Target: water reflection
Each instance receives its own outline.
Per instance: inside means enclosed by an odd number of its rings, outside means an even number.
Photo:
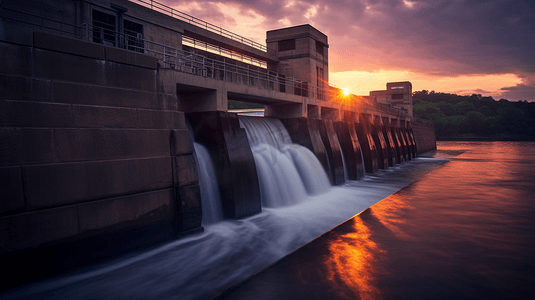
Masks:
[[[377,245],[374,241],[370,240],[370,230],[360,217],[356,216],[351,222],[352,232],[344,234],[335,234],[333,240],[329,243],[328,248],[330,252],[325,261],[326,278],[331,284],[333,291],[344,298],[351,299],[381,299],[380,294],[375,285],[376,279],[376,272],[374,263],[380,250],[377,249]]]
[[[439,145],[440,149],[462,153],[443,166],[395,194],[376,204],[350,221],[335,229],[330,235],[327,243],[328,255],[321,260],[326,275],[323,289],[331,289],[335,298],[356,299],[411,299],[416,298],[439,299],[479,298],[490,299],[533,299],[535,276],[532,270],[535,266],[535,222],[533,218],[535,211],[534,195],[535,169],[534,143],[519,143],[494,142],[490,143],[455,143]]]

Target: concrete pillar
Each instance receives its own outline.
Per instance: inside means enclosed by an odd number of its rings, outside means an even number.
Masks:
[[[334,123],[335,128],[345,159],[348,176],[348,179],[355,180],[361,179],[364,175],[364,167],[361,150],[361,147],[357,136],[354,122],[341,121]]]
[[[307,148],[313,152],[320,162],[327,174],[329,173],[329,165],[326,152],[319,130],[318,119],[306,118],[291,118],[287,119],[281,119],[281,121],[285,126],[293,142],[301,145]]]
[[[342,157],[340,149],[339,144],[338,138],[334,129],[333,122],[330,120],[318,120],[319,127],[322,140],[327,154],[329,158],[329,176],[333,185],[339,185],[345,183],[344,175],[344,171]]]
[[[383,135],[386,141],[388,152],[388,162],[389,166],[394,166],[395,164],[399,164],[399,159],[397,159],[397,154],[396,143],[391,133],[389,124],[390,122],[388,117],[384,118],[383,117],[383,122],[385,119],[387,123],[382,122],[384,123],[381,127],[382,129]]]
[[[376,116],[372,122],[373,122],[371,126],[372,130],[372,136],[378,151],[378,164],[380,169],[388,169],[388,158],[389,154],[386,141],[383,135],[382,128],[382,121],[380,117]]]
[[[378,151],[372,136],[372,132],[371,125],[369,119],[369,115],[365,114],[361,114],[359,117],[359,122],[355,123],[357,136],[359,140],[361,146],[362,152],[364,159],[364,164],[366,173],[374,173],[378,171]]]
[[[186,116],[190,122],[197,142],[206,146],[209,150],[216,168],[217,176],[225,218],[240,218],[260,212],[261,208],[260,191],[256,167],[245,130],[239,126],[238,114],[218,111],[213,112],[202,112],[188,113]]]

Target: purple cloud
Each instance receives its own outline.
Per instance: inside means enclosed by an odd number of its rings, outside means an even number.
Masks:
[[[470,74],[535,74],[535,37],[535,2],[530,0],[509,1],[505,0],[361,0],[354,1],[340,0],[325,1],[311,0],[293,0],[279,1],[267,0],[253,1],[249,0],[211,1],[197,0],[203,8],[207,7],[205,14],[201,11],[195,13],[210,21],[224,13],[215,11],[209,6],[218,2],[235,5],[245,14],[251,11],[266,18],[260,26],[269,30],[283,27],[279,20],[288,19],[293,26],[308,23],[328,35],[330,47],[330,72],[355,70],[368,71],[380,69],[407,70],[425,74],[451,76]],[[312,8],[316,13],[308,18],[304,15]],[[181,1],[166,1],[171,5],[180,5]],[[525,90],[521,84],[518,88]],[[225,22],[230,20],[220,19]]]

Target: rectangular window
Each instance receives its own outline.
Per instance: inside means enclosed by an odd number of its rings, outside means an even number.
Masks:
[[[144,52],[144,44],[142,40],[143,38],[143,25],[128,20],[124,20],[124,32],[126,41],[126,45],[128,50],[134,51],[142,53]]]
[[[404,95],[402,94],[392,94],[391,96],[393,97],[390,99],[395,100],[403,99],[404,97]]]
[[[320,67],[316,66],[317,88],[317,98],[321,100],[325,99],[324,98],[324,93],[323,89],[324,85],[323,83],[324,81],[323,74],[324,76],[323,68],[318,68]]]
[[[115,46],[116,40],[115,32],[116,30],[116,20],[115,16],[108,14],[95,10],[92,11],[93,37],[93,41],[99,43],[105,44],[106,45]]]
[[[319,54],[324,55],[324,44],[322,42],[318,41],[316,41],[316,52]]]
[[[295,50],[295,39],[291,39],[289,40],[283,40],[278,42],[278,51],[284,51]]]

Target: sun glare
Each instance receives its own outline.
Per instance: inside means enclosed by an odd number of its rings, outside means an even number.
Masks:
[[[349,94],[349,89],[348,88],[344,88],[342,89],[344,96],[348,96]]]

